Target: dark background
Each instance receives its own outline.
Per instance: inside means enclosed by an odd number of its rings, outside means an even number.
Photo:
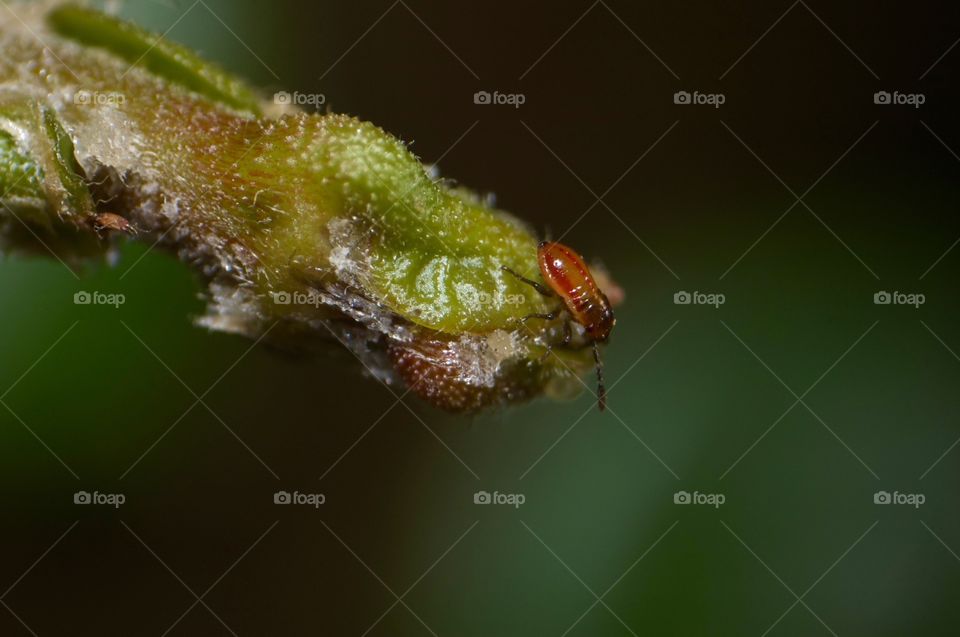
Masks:
[[[121,13],[198,50],[264,89],[324,93],[330,108],[376,122],[467,186],[496,193],[500,205],[607,265],[628,294],[606,356],[610,411],[598,414],[587,391],[571,403],[545,400],[469,418],[447,415],[364,378],[350,354],[334,350],[317,360],[291,359],[237,337],[208,333],[189,322],[203,311],[193,274],[170,257],[131,243],[117,267],[92,266],[77,279],[56,260],[9,260],[0,267],[0,392],[0,480],[4,505],[0,553],[0,635],[155,635],[241,635],[728,635],[953,635],[960,620],[960,515],[958,511],[960,376],[958,311],[960,134],[954,90],[960,59],[960,10],[946,3],[700,2],[247,2],[124,3]],[[128,302],[118,309],[72,304],[79,289],[124,293]],[[273,505],[276,490],[325,494],[321,508]],[[125,494],[121,508],[72,504],[77,490]],[[473,504],[477,490],[524,494],[521,508]],[[522,108],[473,104],[479,90],[524,94]],[[673,304],[677,291],[725,294],[722,308]],[[721,108],[673,104],[678,90],[725,95]],[[874,92],[923,93],[921,108],[874,104]],[[873,304],[877,291],[925,294],[922,307]],[[673,504],[680,490],[724,495],[722,507]],[[922,507],[873,504],[876,491],[924,495]]]

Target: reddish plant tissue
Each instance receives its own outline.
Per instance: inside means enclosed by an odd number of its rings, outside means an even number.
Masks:
[[[410,390],[428,402],[442,409],[454,412],[471,412],[496,404],[508,404],[527,400],[539,393],[539,383],[530,379],[536,374],[505,373],[501,370],[491,373],[486,369],[491,363],[487,345],[476,339],[449,337],[438,333],[431,336],[422,336],[409,343],[394,343],[389,346],[388,351],[395,370]]]

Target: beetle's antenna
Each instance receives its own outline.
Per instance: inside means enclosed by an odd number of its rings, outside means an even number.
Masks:
[[[606,404],[606,391],[603,372],[603,365],[601,360],[597,341],[593,341],[593,349],[596,366],[596,371],[598,383],[598,390],[597,394],[598,398],[598,407],[601,412],[605,410]]]

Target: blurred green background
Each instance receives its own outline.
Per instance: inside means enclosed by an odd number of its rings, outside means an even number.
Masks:
[[[55,260],[7,260],[0,268],[0,377],[3,504],[0,635],[351,635],[955,635],[960,617],[960,514],[958,510],[960,379],[958,308],[960,132],[955,115],[960,11],[945,3],[716,3],[542,2],[435,3],[431,2],[124,2],[120,13],[192,47],[264,89],[324,93],[329,108],[371,120],[409,142],[418,155],[471,188],[496,193],[499,204],[606,264],[627,293],[606,358],[610,411],[599,414],[587,392],[569,403],[544,400],[471,418],[446,415],[409,396],[401,404],[342,351],[300,359],[190,325],[203,310],[193,273],[170,256],[131,243],[115,267],[91,266],[76,278]],[[74,505],[78,490],[125,494],[121,508]],[[120,308],[72,304],[80,290],[125,294]],[[274,505],[277,490],[325,494],[321,507]],[[476,91],[524,94],[520,108],[474,104]],[[876,91],[924,94],[922,108],[873,103]],[[725,95],[721,108],[673,103],[680,90]],[[876,305],[880,291],[924,294],[923,306]],[[520,507],[474,504],[477,491],[524,495]],[[721,307],[674,303],[681,291],[725,295]],[[873,503],[878,491],[924,495],[922,506]],[[723,495],[721,506],[674,503],[680,492]]]

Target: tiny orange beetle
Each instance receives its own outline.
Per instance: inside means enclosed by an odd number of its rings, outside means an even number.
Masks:
[[[98,234],[102,234],[106,231],[115,231],[133,235],[137,234],[136,228],[125,218],[114,213],[106,212],[95,214],[93,218],[93,227]]]
[[[554,321],[564,309],[572,320],[583,327],[587,341],[593,347],[598,383],[598,406],[601,411],[605,410],[606,398],[602,364],[597,343],[606,343],[616,322],[612,306],[606,295],[599,287],[582,257],[566,245],[556,242],[541,241],[538,246],[538,263],[541,274],[548,287],[523,276],[506,266],[502,269],[535,288],[544,296],[559,297],[563,304],[562,308],[546,314],[534,314],[521,319],[538,318]],[[565,323],[564,346],[569,346],[572,338],[569,323]]]

